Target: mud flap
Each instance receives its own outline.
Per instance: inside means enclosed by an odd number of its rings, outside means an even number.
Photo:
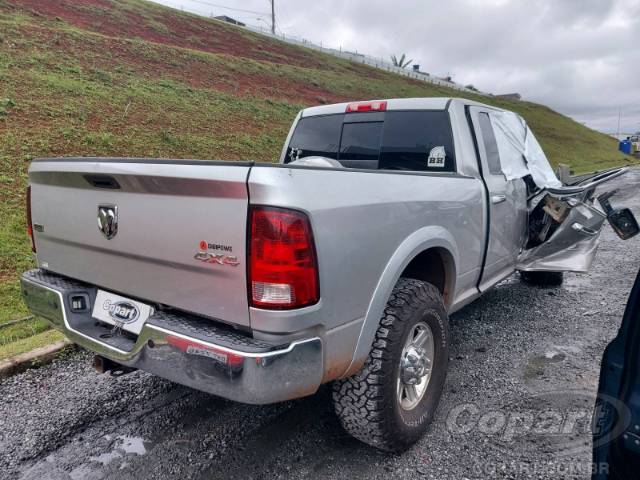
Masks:
[[[596,252],[602,226],[606,218],[605,214],[583,202],[575,202],[573,206],[562,202],[562,206],[565,211],[558,213],[553,213],[564,217],[553,233],[539,245],[524,251],[518,258],[517,269],[521,271],[563,271],[584,272],[588,271]]]

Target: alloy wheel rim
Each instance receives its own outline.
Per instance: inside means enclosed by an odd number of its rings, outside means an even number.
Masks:
[[[434,342],[432,330],[425,322],[420,322],[413,326],[408,336],[401,354],[397,384],[397,395],[400,406],[404,410],[413,410],[420,402],[424,396],[431,378],[434,356]]]

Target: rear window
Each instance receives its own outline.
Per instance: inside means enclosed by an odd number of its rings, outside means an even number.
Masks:
[[[305,118],[301,119],[298,123],[287,152],[287,163],[296,159],[311,156],[320,156],[337,159],[338,149],[342,126],[342,118],[345,115],[330,115]]]
[[[346,167],[372,169],[420,171],[455,171],[455,159],[450,121],[447,111],[388,111],[371,113],[340,114],[302,118],[297,125],[288,147],[285,163],[309,156],[322,156],[338,160]]]
[[[338,158],[344,166],[355,168],[370,168],[374,169],[378,168],[378,159],[380,154],[383,126],[383,122],[361,122],[357,123],[344,123],[342,127],[342,133]]]

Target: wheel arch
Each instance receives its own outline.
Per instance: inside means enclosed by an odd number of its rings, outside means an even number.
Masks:
[[[347,377],[358,371],[362,366],[370,351],[380,319],[390,295],[399,278],[404,275],[431,283],[439,289],[445,298],[445,308],[449,308],[454,301],[459,256],[457,246],[453,235],[443,227],[437,226],[428,226],[416,231],[404,240],[396,250],[389,260],[382,274],[374,291],[363,322],[351,363],[342,376]]]
[[[447,308],[452,304],[453,300],[455,285],[455,262],[453,256],[449,250],[444,247],[430,247],[414,256],[402,272],[399,277],[405,277],[425,281],[435,286],[443,296]]]

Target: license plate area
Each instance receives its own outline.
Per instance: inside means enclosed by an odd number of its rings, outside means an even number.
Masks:
[[[128,332],[139,335],[146,321],[153,312],[153,307],[142,302],[132,300],[110,292],[98,290],[92,312],[92,318],[120,328]]]

